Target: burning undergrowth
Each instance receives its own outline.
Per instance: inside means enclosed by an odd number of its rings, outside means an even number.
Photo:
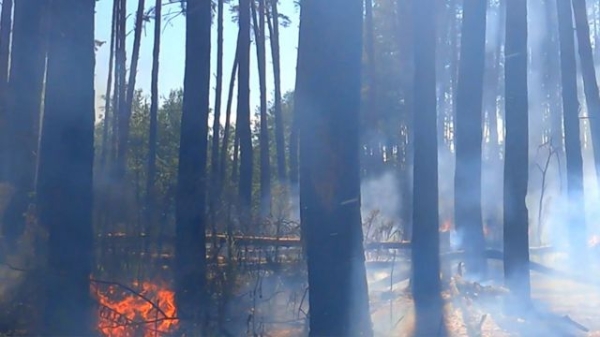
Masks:
[[[97,329],[105,336],[116,337],[131,337],[135,336],[154,337],[165,336],[175,331],[178,325],[176,315],[175,292],[162,282],[134,282],[132,288],[117,283],[96,281],[92,283],[92,291],[99,304]]]

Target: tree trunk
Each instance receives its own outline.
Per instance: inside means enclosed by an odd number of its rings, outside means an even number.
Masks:
[[[150,120],[149,126],[148,155],[148,168],[146,186],[146,212],[147,216],[146,221],[148,225],[152,223],[156,220],[155,204],[156,200],[155,189],[156,167],[158,114],[159,97],[158,88],[159,66],[159,61],[161,37],[161,30],[162,0],[156,0],[154,12],[155,13],[154,32],[154,40],[152,60],[151,87]]]
[[[569,223],[571,251],[571,257],[579,262],[585,255],[585,245],[581,243],[586,241],[586,226],[583,177],[583,164],[580,133],[580,119],[579,115],[580,105],[578,100],[576,59],[573,29],[573,14],[570,2],[558,0],[557,5],[561,68],[563,114],[564,118],[565,146],[567,174],[567,189],[569,204]]]
[[[260,131],[259,135],[260,157],[260,197],[259,205],[261,218],[267,217],[271,211],[270,153],[269,148],[269,134],[267,118],[266,62],[266,50],[265,43],[266,39],[265,32],[265,0],[259,0],[258,14],[254,1],[251,1],[251,5],[253,16],[254,33],[256,45],[258,65],[260,98]]]
[[[192,324],[200,324],[204,322],[203,312],[207,306],[206,285],[206,238],[205,234],[206,222],[205,216],[207,144],[210,83],[211,0],[188,0],[186,11],[186,51],[183,105],[176,202],[176,270],[175,275],[178,316],[187,320]],[[193,326],[186,326],[183,332],[187,334],[194,334]]]
[[[436,113],[436,61],[435,0],[421,0],[412,4],[414,21],[413,33],[415,53],[414,58],[415,69],[414,76],[414,106],[419,107],[420,113],[414,117],[414,163],[412,253],[411,257],[413,274],[412,287],[416,313],[415,335],[420,336],[439,335],[439,330],[443,327],[442,305],[440,297],[440,288],[439,231],[438,200],[438,151]]]
[[[289,163],[290,167],[289,178],[292,189],[299,188],[299,158],[300,124],[301,117],[302,112],[296,98],[298,93],[294,92],[294,104],[291,128],[289,138]],[[302,9],[300,12],[298,40],[298,47],[295,84],[296,91],[303,82],[306,82],[305,75],[306,61],[304,60],[305,55],[299,52],[302,50],[306,50],[305,43],[305,31],[302,27],[304,23],[303,16],[302,18],[303,12]],[[304,233],[300,236],[306,237]],[[301,231],[303,231],[303,227],[301,227]]]
[[[304,73],[297,83],[295,100],[300,119],[300,187],[301,217],[308,260],[308,270],[310,313],[310,336],[372,336],[364,261],[363,242],[360,208],[359,128],[360,112],[362,37],[362,0],[331,0],[326,2],[320,1],[303,1],[302,6],[301,41],[299,51],[299,69]],[[300,68],[301,61],[305,67]]]
[[[381,137],[378,123],[379,119],[376,85],[377,85],[376,72],[375,48],[374,41],[375,37],[374,33],[373,12],[373,0],[364,0],[365,12],[365,22],[364,27],[365,41],[364,45],[366,61],[365,68],[366,66],[365,75],[367,92],[365,102],[363,103],[364,109],[363,116],[365,123],[362,129],[364,146],[366,146],[366,154],[363,166],[368,176],[376,176],[382,173],[383,165],[383,156],[380,143]]]
[[[92,179],[94,148],[94,117],[95,113],[94,74],[95,57],[94,26],[95,0],[50,1],[51,6],[47,12],[50,17],[48,63],[40,157],[38,188],[39,221],[48,232],[47,251],[49,272],[45,275],[46,291],[42,331],[47,335],[62,336],[88,336],[94,334],[96,314],[91,296],[89,281],[92,269],[93,256],[92,203]]]
[[[0,181],[4,181],[8,179],[8,153],[9,147],[8,124],[7,101],[9,57],[12,23],[12,14],[13,0],[4,0],[2,3],[2,12],[0,18]]]
[[[253,152],[251,135],[250,114],[250,24],[250,0],[239,0],[239,21],[240,37],[238,55],[239,59],[238,74],[237,122],[236,130],[239,134],[240,144],[240,176],[238,189],[240,207],[242,222],[249,222],[250,218],[252,203]]]
[[[597,182],[600,187],[600,95],[596,76],[593,56],[590,38],[590,34],[585,0],[572,0],[576,31],[577,43],[581,65],[581,71],[583,79],[588,118],[590,125],[593,146],[594,159],[596,171]],[[578,244],[585,245],[585,241]]]
[[[220,169],[219,143],[220,135],[220,126],[223,78],[223,38],[224,30],[223,26],[224,22],[224,0],[218,0],[217,5],[217,60],[216,79],[214,115],[212,131],[211,170],[210,192],[209,196],[211,221],[215,227],[215,218],[217,210],[219,197],[218,193],[223,175],[219,175]]]
[[[269,0],[271,13],[268,22],[273,67],[274,87],[274,109],[276,150],[278,174],[278,179],[280,184],[285,184],[287,175],[286,171],[285,148],[285,144],[282,107],[281,79],[280,58],[279,25],[278,0]]]
[[[21,234],[25,226],[25,219],[24,215],[30,203],[30,196],[34,189],[34,182],[36,174],[38,146],[38,136],[35,126],[39,124],[41,108],[42,89],[45,66],[45,53],[42,23],[42,18],[46,9],[46,3],[42,1],[29,2],[25,1],[17,1],[15,5],[13,35],[11,54],[10,77],[8,86],[9,94],[7,105],[8,120],[9,124],[8,130],[11,143],[9,154],[10,180],[15,188],[13,199],[4,215],[13,221],[5,221],[11,224],[10,228],[5,228],[4,234],[8,237],[14,239]]]
[[[528,55],[527,43],[528,39],[527,24],[527,3],[521,0],[506,0],[505,84],[506,101],[505,110],[505,150],[504,183],[504,266],[505,282],[513,294],[513,299],[528,306],[530,299],[529,248],[528,229],[528,212],[526,204],[526,200],[528,181],[528,104],[527,69]]]
[[[398,147],[398,160],[401,171],[400,183],[401,197],[403,201],[400,214],[403,225],[403,240],[409,240],[412,236],[412,211],[413,159],[413,148],[414,88],[414,53],[412,3],[398,0],[397,5],[398,25],[400,33],[398,34],[398,44],[400,51],[400,61],[401,67],[406,70],[402,72],[400,81],[404,104],[401,112],[400,139]]]
[[[236,46],[236,50],[233,64],[230,79],[226,109],[226,118],[224,128],[223,137],[223,141],[221,149],[221,155],[219,167],[220,168],[220,172],[219,176],[223,178],[219,183],[219,195],[220,197],[224,186],[223,185],[226,179],[225,178],[227,174],[227,159],[230,154],[229,151],[229,143],[231,124],[231,114],[236,75],[238,67],[238,51],[239,43]],[[239,42],[239,36],[237,41]],[[232,168],[235,170],[235,166]]]
[[[113,161],[112,174],[117,178],[118,157],[119,147],[121,146],[119,136],[120,132],[120,125],[123,118],[126,102],[126,42],[126,4],[127,0],[119,0],[116,31],[115,72],[116,79],[113,109],[114,109],[113,118],[112,151]]]
[[[464,6],[459,72],[457,87],[455,127],[456,167],[454,179],[454,218],[456,229],[461,236],[467,259],[467,269],[479,277],[485,278],[487,266],[485,255],[485,240],[483,230],[481,196],[483,119],[482,115],[485,53],[487,1],[467,1]]]
[[[141,44],[141,36],[144,19],[144,12],[145,0],[138,0],[138,6],[136,16],[131,63],[129,71],[129,77],[128,81],[125,85],[127,89],[125,99],[125,105],[119,123],[119,146],[117,156],[117,177],[120,183],[122,183],[125,176],[130,125],[130,121],[132,113],[132,107],[134,98],[135,84]]]
[[[110,125],[109,126],[111,107],[111,100],[113,77],[113,70],[115,51],[116,28],[118,11],[118,4],[119,0],[113,0],[113,9],[111,23],[111,27],[110,48],[109,53],[108,76],[106,86],[105,103],[103,123],[103,127],[101,151],[100,167],[104,170],[106,167],[107,159],[109,154],[108,141]]]

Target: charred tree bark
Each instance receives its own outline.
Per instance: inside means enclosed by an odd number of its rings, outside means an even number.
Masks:
[[[463,238],[463,244],[467,257],[467,269],[481,277],[485,277],[487,264],[484,254],[485,248],[485,241],[483,229],[481,195],[483,120],[482,116],[485,52],[487,1],[468,1],[464,5],[461,48],[459,66],[459,75],[457,85],[455,128],[456,166],[454,181],[454,216],[456,229]]]
[[[250,42],[250,28],[251,24],[250,11],[250,0],[239,0],[239,27],[240,31],[238,51],[238,86],[237,109],[237,120],[236,131],[239,135],[240,147],[240,172],[238,188],[239,199],[242,221],[246,222],[250,221],[252,202],[253,151],[251,137],[250,114]]]
[[[183,105],[176,200],[176,270],[175,275],[178,316],[193,324],[200,324],[204,322],[203,312],[207,306],[206,285],[206,221],[205,216],[206,202],[206,175],[208,123],[210,83],[211,21],[211,0],[188,0],[186,11],[186,52]]]
[[[439,245],[439,213],[431,210],[438,210],[438,145],[436,101],[436,62],[435,51],[436,47],[435,0],[421,0],[412,4],[414,21],[413,32],[415,54],[414,55],[414,106],[419,107],[420,113],[414,117],[414,163],[412,251],[411,257],[413,277],[412,288],[416,313],[415,336],[439,335],[443,318],[441,297]]]
[[[252,0],[251,5],[253,16],[254,36],[255,36],[258,65],[260,98],[260,131],[259,135],[260,157],[260,198],[259,205],[261,218],[268,216],[271,211],[271,193],[269,135],[267,116],[267,101],[266,78],[266,48],[265,44],[266,40],[265,31],[265,0],[259,0],[258,14],[253,0]]]
[[[577,76],[574,33],[573,32],[573,14],[570,2],[558,0],[556,5],[558,16],[558,22],[560,49],[561,90],[563,107],[567,177],[567,191],[569,200],[570,238],[572,258],[581,261],[585,247],[582,243],[586,241],[586,227],[583,176],[583,162],[580,138],[580,106],[577,89]]]
[[[310,308],[310,336],[372,336],[364,261],[363,238],[360,210],[360,170],[359,166],[361,69],[362,47],[362,0],[331,0],[326,2],[320,1],[302,1],[301,38],[299,53],[299,69],[303,62],[303,75],[297,82],[295,101],[300,118],[300,188],[301,216],[308,263],[308,272]]]
[[[273,66],[274,88],[274,108],[275,130],[275,136],[278,176],[279,184],[285,184],[287,176],[285,154],[285,142],[283,120],[281,82],[280,55],[279,30],[279,21],[278,0],[270,0],[270,16],[268,16],[268,26],[270,37],[271,54]]]
[[[94,74],[95,55],[94,30],[95,0],[51,1],[47,12],[50,17],[47,75],[40,157],[38,188],[39,221],[48,232],[47,251],[49,271],[45,279],[46,285],[45,307],[43,311],[43,334],[50,336],[88,336],[94,334],[95,321],[89,282],[93,259],[92,202],[92,179],[94,148],[94,117],[95,113]],[[23,1],[32,4],[37,2]]]
[[[150,121],[149,126],[148,153],[148,162],[146,188],[146,211],[148,224],[156,220],[155,205],[156,199],[155,190],[156,168],[157,140],[159,94],[158,91],[159,63],[161,36],[161,30],[162,0],[156,0],[154,11],[155,15],[154,30],[154,37],[152,61],[151,86]]]
[[[2,4],[0,20],[0,181],[4,181],[8,179],[8,153],[9,147],[8,124],[7,101],[9,57],[10,57],[10,45],[12,25],[13,0],[4,0]]]
[[[4,223],[11,226],[4,229],[4,234],[9,238],[15,239],[21,234],[25,227],[25,214],[30,202],[30,196],[34,189],[34,182],[36,174],[38,146],[38,135],[36,128],[39,123],[41,109],[42,87],[45,68],[45,53],[42,20],[47,4],[43,1],[28,2],[18,0],[15,4],[14,17],[13,38],[11,50],[11,56],[8,105],[8,131],[11,142],[9,153],[10,180],[15,188],[15,193],[6,211],[5,217],[9,217]]]
[[[576,31],[577,43],[581,65],[585,96],[593,147],[594,159],[598,184],[600,184],[600,155],[600,95],[596,75],[592,49],[590,38],[590,33],[586,8],[586,0],[572,0]],[[585,245],[585,240],[579,243],[579,245]]]
[[[514,296],[514,300],[527,304],[530,300],[529,249],[528,228],[528,211],[526,203],[528,180],[528,106],[527,67],[528,58],[527,6],[526,2],[519,0],[507,0],[506,4],[505,81],[505,93],[506,97],[505,114],[505,133],[504,196],[504,268],[505,282]]]

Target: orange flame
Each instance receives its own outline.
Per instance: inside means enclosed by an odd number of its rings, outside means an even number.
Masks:
[[[142,336],[147,337],[164,336],[174,331],[178,323],[176,316],[175,296],[174,291],[155,283],[145,282],[140,284],[136,282],[133,286],[140,290],[138,294],[134,294],[115,285],[110,285],[104,293],[98,289],[93,289],[95,296],[100,304],[98,324],[97,328],[105,337],[125,337]]]
[[[450,231],[453,227],[452,222],[449,220],[445,220],[441,225],[439,231],[442,232],[446,232]]]

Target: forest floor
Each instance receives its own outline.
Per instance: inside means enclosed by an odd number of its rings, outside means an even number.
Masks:
[[[600,337],[600,287],[580,284],[575,282],[533,272],[531,276],[534,309],[521,316],[507,315],[503,307],[505,293],[498,291],[490,296],[481,296],[477,298],[461,293],[453,293],[447,289],[443,293],[445,304],[445,325],[448,336],[485,336],[514,337],[545,336],[552,337],[575,336],[593,336]],[[371,296],[372,317],[376,336],[411,336],[415,322],[414,303],[408,290],[408,280],[397,283],[390,289],[372,289]],[[491,281],[485,284],[492,289],[501,289],[500,282]]]

